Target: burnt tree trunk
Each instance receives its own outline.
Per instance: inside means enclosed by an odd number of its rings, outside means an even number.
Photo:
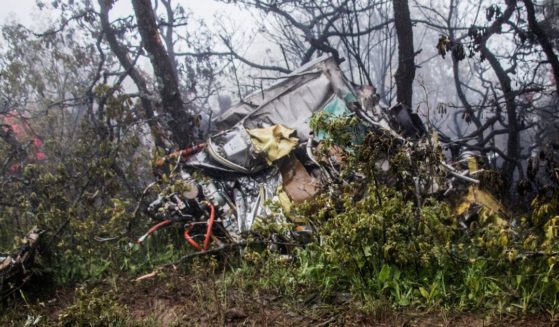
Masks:
[[[393,0],[394,20],[398,42],[398,68],[395,75],[397,94],[397,101],[411,107],[412,103],[413,89],[413,83],[415,76],[414,50],[412,25],[408,2],[407,0]]]
[[[178,78],[175,72],[171,61],[166,51],[161,39],[156,21],[156,17],[150,0],[133,0],[132,2],[144,48],[146,49],[153,67],[156,78],[164,112],[169,115],[168,120],[168,124],[172,134],[173,141],[181,147],[189,146],[193,139],[194,121],[192,115],[192,110],[188,110],[182,99],[179,88]]]

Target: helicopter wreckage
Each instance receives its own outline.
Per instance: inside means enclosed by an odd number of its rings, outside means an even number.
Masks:
[[[218,245],[239,242],[250,234],[257,221],[264,223],[293,223],[294,227],[288,238],[304,237],[313,230],[303,222],[288,219],[291,205],[311,200],[318,194],[343,182],[339,171],[342,148],[337,146],[327,155],[318,154],[322,141],[329,137],[325,130],[313,130],[311,120],[320,113],[328,119],[353,117],[358,122],[351,130],[355,144],[362,142],[367,134],[382,135],[401,147],[431,144],[432,139],[418,115],[402,104],[387,108],[380,104],[373,86],[354,86],[346,79],[332,57],[323,57],[305,65],[266,90],[253,93],[215,118],[213,122],[220,131],[201,144],[176,152],[157,163],[161,167],[167,164],[172,175],[177,177],[170,187],[164,189],[148,207],[148,212],[160,221],[138,240],[139,244],[149,235],[161,227],[177,223],[184,225],[184,238],[197,251],[208,251],[211,242]],[[474,177],[479,170],[475,156],[464,153],[461,160],[452,165],[444,161],[428,163],[443,172],[446,181],[423,181],[415,179],[418,198],[428,193],[439,192],[445,187],[447,193],[457,188],[466,189],[467,194],[457,208],[458,213],[470,218],[481,206],[496,211],[503,211],[502,207],[491,194],[478,188],[480,181]],[[386,170],[385,164],[379,162],[377,169]],[[348,152],[353,144],[346,144]]]

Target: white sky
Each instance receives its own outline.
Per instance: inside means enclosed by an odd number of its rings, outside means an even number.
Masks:
[[[24,23],[32,21],[31,14],[35,7],[35,0],[19,0],[15,1],[11,0],[4,0],[2,4],[2,11],[0,11],[0,22],[4,23],[8,19],[15,19]]]
[[[35,0],[1,0],[0,22],[2,23],[9,19],[15,19],[26,25],[32,25],[37,15],[38,11]],[[176,0],[175,3],[180,3],[187,8],[190,8],[197,17],[207,20],[211,20],[214,14],[221,12],[226,12],[231,17],[239,17],[239,22],[244,21],[246,17],[240,17],[238,14],[243,12],[234,6],[211,0]],[[128,0],[118,0],[113,11],[115,14],[125,14],[132,11],[131,5]]]
[[[255,29],[256,26],[254,17],[248,10],[240,8],[233,4],[227,4],[213,0],[173,0],[174,4],[180,3],[187,11],[192,13],[194,19],[200,19],[204,20],[207,26],[211,28],[219,24],[223,24],[231,30],[246,34],[251,41],[251,44],[244,44],[243,47],[237,50],[248,58],[253,60],[260,61],[266,56],[267,50],[272,46],[271,43],[258,33]],[[47,29],[57,17],[57,13],[44,10],[39,10],[36,5],[36,0],[0,0],[1,5],[0,16],[0,25],[10,20],[14,20],[37,32]],[[111,11],[110,15],[111,19],[121,16],[127,16],[133,13],[132,6],[130,0],[118,0]],[[160,11],[163,7],[160,3]],[[0,43],[3,41],[0,35]],[[49,1],[42,0],[47,3]]]

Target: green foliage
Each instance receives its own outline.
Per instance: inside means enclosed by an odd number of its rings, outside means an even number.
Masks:
[[[439,155],[427,147],[406,148],[391,144],[391,152],[384,152],[383,138],[377,138],[373,144],[371,136],[356,155],[357,160],[349,158],[351,168],[369,176],[369,182],[359,181],[343,187],[336,197],[324,194],[313,202],[299,207],[299,214],[310,218],[318,228],[317,239],[298,254],[298,265],[295,269],[300,282],[327,295],[348,290],[367,307],[374,307],[374,303],[387,302],[397,307],[429,307],[436,306],[457,309],[495,309],[499,312],[557,312],[558,274],[556,266],[559,244],[557,235],[556,196],[533,200],[534,210],[522,224],[513,224],[486,210],[481,211],[476,222],[467,229],[459,228],[458,219],[448,202],[431,197],[422,200],[418,206],[413,189],[404,186],[412,182],[411,177],[431,174],[432,169],[418,167],[417,162],[434,162]],[[391,169],[381,174],[375,165],[379,158],[389,161]],[[363,188],[362,183],[366,184],[365,191],[360,194],[354,191]]]
[[[450,200],[433,193],[430,197],[418,198],[418,189],[427,190],[444,183],[446,177],[437,164],[442,158],[440,148],[428,140],[408,144],[380,131],[370,134],[363,143],[346,152],[340,177],[351,176],[309,202],[292,209],[291,215],[303,218],[316,228],[314,239],[303,248],[296,248],[289,257],[267,249],[244,250],[242,261],[219,263],[213,259],[196,261],[188,267],[189,271],[209,278],[196,282],[194,298],[224,308],[229,289],[243,290],[237,295],[250,298],[253,293],[266,292],[281,295],[295,302],[316,291],[326,300],[346,291],[367,311],[388,305],[397,308],[480,310],[495,310],[500,313],[548,312],[553,318],[557,314],[559,237],[558,193],[539,194],[532,202],[533,211],[514,223],[484,209],[467,230],[459,226]],[[139,134],[134,132],[129,97],[105,85],[95,87],[95,96],[106,100],[106,115],[119,126],[110,132],[84,120],[75,133],[45,140],[46,163],[27,163],[20,173],[3,176],[0,198],[7,204],[0,206],[0,246],[8,250],[16,235],[23,235],[33,224],[46,231],[44,262],[57,284],[66,285],[85,280],[113,279],[118,275],[137,275],[176,260],[184,254],[185,246],[178,230],[171,228],[148,239],[140,246],[134,243],[134,237],[144,233],[148,220],[136,208],[149,155],[139,149]],[[60,314],[60,325],[120,325],[126,323],[128,312],[115,300],[115,294],[80,288],[75,303]],[[327,145],[349,146],[354,140],[357,121],[354,116],[338,117],[319,115],[313,118],[312,127],[328,134]],[[292,226],[260,220],[255,224],[261,239],[272,239],[272,235],[286,235]],[[170,174],[163,174],[161,185],[154,186],[154,192],[183,192],[188,186]],[[70,119],[59,112],[45,115],[44,126],[34,126],[42,131],[48,126],[63,129]],[[0,156],[8,155],[10,148],[0,142]],[[209,296],[204,283],[212,283]]]
[[[135,238],[144,233],[150,221],[136,208],[145,177],[142,172],[149,172],[149,154],[139,146],[139,135],[130,127],[130,98],[118,91],[107,95],[108,88],[100,85],[96,89],[99,96],[107,96],[107,112],[120,128],[113,128],[114,138],[104,133],[102,129],[84,120],[76,128],[75,134],[64,135],[71,117],[65,117],[63,112],[50,112],[39,122],[32,122],[35,131],[47,130],[42,124],[60,132],[44,138],[43,150],[48,158],[45,162],[24,163],[21,171],[5,174],[1,180],[0,229],[4,230],[0,238],[0,246],[4,252],[10,252],[15,244],[14,237],[25,235],[30,228],[35,225],[45,232],[42,261],[48,273],[60,285],[91,279],[100,279],[113,273],[128,272],[135,273],[149,269],[158,264],[177,258],[183,250],[177,233],[166,233],[156,240],[147,240],[141,248],[135,244]],[[9,149],[0,147],[0,155],[9,154]]]
[[[245,271],[248,280],[254,280],[261,287],[289,296],[319,291],[325,299],[347,291],[367,310],[376,310],[380,304],[389,304],[396,308],[439,308],[465,310],[494,310],[501,314],[547,312],[554,318],[558,310],[559,276],[556,265],[559,253],[559,219],[557,215],[558,196],[549,192],[534,199],[532,212],[517,222],[508,221],[486,209],[481,210],[475,222],[466,229],[458,225],[458,218],[449,199],[433,196],[417,200],[414,177],[440,183],[445,174],[434,164],[441,159],[440,148],[427,141],[411,144],[396,142],[390,136],[380,133],[370,135],[354,154],[349,154],[342,168],[366,176],[348,184],[332,185],[336,189],[329,194],[324,193],[310,202],[296,207],[293,214],[307,218],[317,229],[314,241],[293,253],[294,261],[284,265],[277,255],[268,253],[251,254]],[[380,170],[378,162],[384,160],[389,163],[389,169]],[[329,133],[339,138],[330,140],[335,144],[345,136]]]
[[[109,326],[113,327],[122,326],[127,326],[128,316],[127,308],[118,303],[115,294],[111,291],[101,291],[95,288],[91,290],[82,287],[77,290],[76,299],[74,303],[65,309],[59,314],[58,326]]]
[[[370,190],[364,198],[356,202],[347,196],[343,200],[343,209],[336,211],[328,199],[322,199],[323,209],[317,217],[321,237],[297,254],[297,265],[291,269],[296,281],[275,280],[289,286],[283,289],[293,289],[293,285],[306,285],[308,289],[319,290],[326,296],[348,290],[367,307],[379,301],[402,307],[410,306],[428,308],[433,306],[457,309],[475,309],[496,310],[501,313],[547,311],[554,315],[557,311],[558,275],[556,266],[558,238],[540,237],[522,231],[520,227],[505,227],[497,225],[489,214],[483,223],[474,230],[461,230],[452,222],[456,220],[447,204],[430,199],[420,208],[415,208],[411,202],[403,200],[400,193],[386,187],[379,191]],[[551,246],[555,252],[540,253],[533,250],[543,251]],[[379,198],[372,193],[381,193],[382,206],[378,203]],[[274,271],[272,275],[279,276],[280,272]]]
[[[310,126],[314,131],[318,132],[318,136],[324,138],[324,142],[329,146],[333,144],[337,144],[343,146],[351,145],[355,140],[358,135],[359,127],[360,127],[358,118],[355,115],[347,113],[340,116],[324,112],[318,112],[311,117]]]

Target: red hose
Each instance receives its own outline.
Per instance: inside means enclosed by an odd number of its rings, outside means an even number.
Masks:
[[[204,241],[204,250],[208,250],[209,245],[211,238],[211,234],[215,216],[215,209],[213,205],[209,202],[206,202],[210,208],[210,216],[209,221],[207,224],[207,229]]]
[[[190,245],[199,251],[202,251],[202,249],[197,242],[193,240],[189,234],[189,227],[187,227],[184,232],[184,237]]]
[[[171,221],[166,219],[160,222],[152,227],[141,237],[137,240],[137,242],[138,244],[144,241],[147,236],[154,232],[158,229],[171,223]]]
[[[202,143],[188,148],[176,151],[160,159],[156,162],[156,168],[161,168],[165,163],[168,159],[175,158],[179,156],[183,157],[183,159],[187,159],[189,156],[202,150],[206,145],[205,143]]]
[[[199,251],[204,251],[208,250],[211,238],[212,230],[215,218],[215,207],[210,203],[206,201],[205,203],[210,207],[210,217],[207,223],[207,229],[204,240],[203,244],[203,248],[195,241],[192,238],[189,233],[190,227],[185,228],[184,237],[190,245]]]
[[[201,151],[206,145],[205,143],[200,143],[202,144],[195,145],[189,148],[184,149],[179,151],[179,153],[182,157],[187,158],[194,153]]]
[[[188,243],[198,251],[203,251],[208,250],[211,239],[212,234],[212,230],[215,218],[215,208],[209,201],[204,202],[209,206],[210,210],[210,216],[207,223],[207,228],[203,244],[203,248],[189,235],[190,227],[187,227],[184,232],[184,237]],[[172,223],[167,219],[160,222],[152,227],[141,237],[137,241],[138,244],[142,242],[146,237],[160,228]]]

